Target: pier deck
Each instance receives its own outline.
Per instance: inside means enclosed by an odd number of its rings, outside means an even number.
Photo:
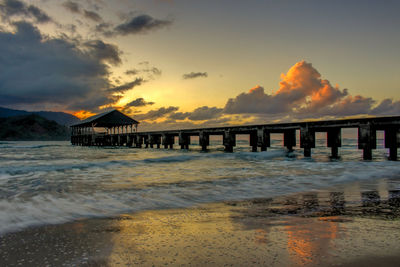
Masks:
[[[175,143],[175,137],[178,137],[178,144],[183,149],[188,149],[190,144],[190,136],[199,136],[199,145],[204,151],[210,145],[210,135],[219,135],[223,137],[223,144],[226,152],[233,152],[233,149],[236,145],[236,135],[243,134],[249,134],[249,145],[255,153],[259,149],[265,152],[270,145],[270,133],[283,133],[283,145],[290,151],[296,146],[296,131],[300,130],[300,148],[304,148],[304,156],[311,157],[311,149],[315,147],[315,132],[327,132],[327,147],[331,147],[332,157],[338,157],[338,148],[341,147],[342,140],[341,131],[342,128],[358,128],[358,148],[363,150],[363,158],[366,160],[372,159],[372,150],[376,148],[376,131],[384,131],[385,135],[385,148],[389,149],[389,159],[393,160],[397,160],[397,150],[400,146],[400,116],[392,116],[390,117],[379,117],[348,119],[317,121],[309,121],[289,123],[265,124],[188,129],[139,132],[133,132],[131,127],[129,132],[127,126],[114,127],[105,133],[95,133],[89,128],[77,131],[73,126],[71,141],[72,145],[93,146],[124,146],[140,148],[144,145],[146,147],[157,147],[172,148]]]

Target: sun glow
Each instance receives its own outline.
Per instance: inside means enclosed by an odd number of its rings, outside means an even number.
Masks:
[[[78,111],[77,111],[71,114],[77,117],[82,120],[97,114],[84,110],[80,110]]]

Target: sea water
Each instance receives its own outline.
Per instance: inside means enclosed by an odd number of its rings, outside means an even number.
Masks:
[[[268,198],[298,192],[318,190],[339,184],[388,178],[396,180],[400,179],[400,163],[386,160],[388,151],[384,149],[382,135],[378,139],[378,148],[373,151],[374,159],[370,161],[362,161],[362,151],[358,150],[356,134],[343,139],[340,151],[341,158],[337,160],[329,159],[330,149],[326,147],[326,136],[317,135],[317,142],[311,158],[304,158],[298,145],[293,152],[288,153],[282,145],[282,135],[272,136],[272,146],[265,152],[250,152],[247,136],[238,136],[234,153],[225,153],[219,139],[212,139],[208,152],[201,152],[197,140],[193,138],[189,150],[172,149],[111,147],[87,147],[73,146],[68,142],[0,142],[0,234],[20,230],[27,227],[39,225],[61,223],[81,218],[102,217],[147,210],[189,207],[202,203],[257,198]]]

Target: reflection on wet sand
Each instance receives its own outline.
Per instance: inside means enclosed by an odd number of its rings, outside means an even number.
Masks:
[[[83,220],[68,224],[33,228],[20,232],[2,236],[0,240],[0,266],[6,266],[14,264],[43,266],[47,265],[86,266],[123,266],[127,265],[156,266],[164,265],[181,266],[185,265],[196,266],[307,266],[334,265],[363,266],[367,263],[395,266],[400,259],[400,200],[399,181],[382,179],[378,182],[366,185],[356,183],[327,190],[273,198],[210,204],[195,208],[171,210],[147,211],[129,215],[122,215],[115,218]]]
[[[255,239],[257,243],[267,244],[272,243],[276,246],[282,245],[272,233],[279,232],[281,240],[286,239],[286,246],[289,257],[289,265],[296,265],[347,264],[351,262],[356,265],[368,256],[373,263],[377,259],[389,265],[394,262],[392,255],[397,255],[400,251],[400,246],[393,237],[394,231],[400,230],[400,190],[388,190],[382,194],[388,199],[382,199],[378,190],[364,189],[354,185],[346,187],[341,191],[323,192],[313,192],[299,195],[276,198],[272,201],[265,202],[258,200],[241,204],[246,208],[241,209],[242,217],[236,215],[232,218],[244,229],[254,230],[257,234]],[[351,204],[346,208],[346,195],[350,200]],[[379,231],[379,236],[371,236],[369,233]],[[386,257],[392,260],[385,262]],[[284,250],[281,246],[281,256]],[[231,203],[231,205],[238,205],[238,203]],[[396,232],[397,239],[400,232]],[[358,197],[361,201],[355,202]]]

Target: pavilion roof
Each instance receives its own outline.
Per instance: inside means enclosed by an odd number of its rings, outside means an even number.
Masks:
[[[139,122],[133,119],[128,116],[117,110],[113,110],[109,111],[92,116],[76,124],[72,125],[72,127],[115,127],[122,126],[126,125],[139,124]]]

